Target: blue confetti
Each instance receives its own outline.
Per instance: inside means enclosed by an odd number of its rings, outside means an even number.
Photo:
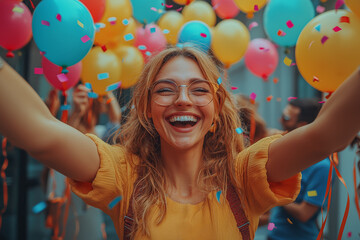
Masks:
[[[153,33],[157,32],[156,31],[156,29],[157,28],[154,27],[150,28],[150,32]]]
[[[318,25],[314,27],[319,33],[321,29],[321,25],[319,23]]]
[[[129,23],[128,19],[123,19],[122,23],[124,24],[122,25],[126,25],[125,26],[129,24]]]
[[[88,97],[91,98],[98,98],[98,94],[97,94],[93,92],[88,92]]]
[[[115,198],[108,204],[108,208],[111,209],[116,205],[122,200],[122,196],[119,196]]]
[[[124,35],[124,40],[127,41],[133,40],[134,38],[133,34],[129,33],[129,34]]]
[[[145,54],[148,56],[151,56],[152,55],[151,52],[147,51],[146,52]]]
[[[220,85],[222,82],[222,80],[220,76],[217,80],[217,83]]]
[[[167,34],[171,32],[167,29],[164,29],[163,32],[165,34]]]
[[[41,212],[46,209],[47,205],[45,201],[41,201],[43,202],[40,202],[33,207],[32,209],[33,213],[35,213],[36,214]]]
[[[220,203],[220,197],[222,193],[222,191],[218,191],[216,194],[217,201]]]
[[[109,73],[101,73],[97,75],[98,80],[101,80],[109,78]]]
[[[148,48],[144,45],[139,45],[138,48],[140,50],[146,50]]]
[[[119,82],[112,84],[108,86],[107,85],[106,91],[111,91],[115,90],[120,87],[121,83],[122,82]]]
[[[71,105],[61,105],[60,110],[60,111],[69,110],[71,109]]]
[[[97,30],[101,30],[99,29],[104,28],[107,26],[103,23],[96,23],[94,24],[96,29]]]
[[[92,90],[92,87],[91,83],[85,83],[85,86],[90,90]]]
[[[236,132],[239,134],[242,134],[243,133],[243,129],[241,128],[236,128]]]

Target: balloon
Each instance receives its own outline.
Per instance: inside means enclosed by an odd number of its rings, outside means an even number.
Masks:
[[[83,60],[83,67],[81,75],[81,79],[83,83],[90,83],[92,87],[93,92],[99,95],[105,95],[110,89],[114,90],[111,86],[118,85],[117,83],[119,80],[121,72],[121,63],[114,52],[108,49],[106,52],[103,52],[101,48],[97,46],[93,48],[87,56]]]
[[[87,7],[91,14],[95,23],[100,21],[104,14],[105,10],[105,0],[79,0]]]
[[[195,0],[174,0],[172,1],[180,5],[187,5],[194,1]]]
[[[95,35],[94,24],[90,13],[87,9],[81,2],[72,0],[44,0],[39,3],[34,12],[32,26],[34,38],[35,42],[46,58],[55,64],[64,67],[72,66],[83,59],[90,50],[93,44]]]
[[[96,44],[101,46],[105,45],[111,41],[115,41],[119,38],[126,27],[122,22],[127,20],[124,19],[129,19],[132,15],[132,8],[131,4],[129,0],[106,0],[106,7],[104,15],[101,20],[100,23],[96,23],[95,25],[97,29],[95,40]]]
[[[168,43],[175,45],[177,42],[177,36],[179,31],[184,23],[184,18],[182,14],[176,11],[168,11],[161,17],[158,23],[159,27],[163,30],[164,33]],[[166,34],[165,32],[166,30],[170,31]]]
[[[165,1],[163,0],[131,0],[132,5],[134,10],[133,17],[138,21],[143,24],[148,24],[156,22],[164,12],[165,10]]]
[[[345,0],[345,4],[349,7],[349,9],[359,17],[360,17],[360,1],[358,0]]]
[[[119,60],[121,60],[122,69],[126,69],[123,72],[122,70],[119,80],[121,83],[120,87],[125,89],[131,87],[136,84],[144,66],[144,60],[142,54],[136,47],[130,46],[119,46],[113,50],[114,52],[117,56]]]
[[[227,19],[229,20],[224,20],[217,24],[214,30],[212,37],[213,39],[212,44],[212,48],[215,56],[221,61],[228,67],[232,64],[240,60],[244,55],[248,46],[250,39],[250,35],[248,30],[245,25],[241,22],[237,20],[233,19]]]
[[[75,86],[80,79],[80,77],[82,69],[82,64],[83,63],[79,62],[72,66],[68,67],[68,71],[69,71],[66,75],[66,77],[67,81],[63,82],[59,81],[58,75],[61,74],[62,67],[59,66],[54,64],[44,57],[42,57],[42,62],[43,72],[46,78],[51,85],[55,88],[62,91],[65,91]]]
[[[196,21],[190,21],[183,25],[179,32],[178,37],[178,42],[180,43],[184,43],[189,42],[194,44],[204,51],[208,51],[210,47],[211,41],[211,31],[208,25],[201,21],[200,21],[194,20]]]
[[[311,0],[293,0],[289,1],[277,0],[271,0],[267,6],[264,13],[264,27],[267,34],[270,38],[274,42],[279,45],[288,47],[295,46],[297,40],[299,36],[301,31],[310,20],[315,16],[315,12],[313,4]]]
[[[237,16],[240,11],[234,2],[234,0],[212,0],[211,3],[213,7],[213,8],[218,16],[223,19],[229,19],[234,17]]]
[[[183,9],[182,13],[184,17],[185,22],[188,22],[194,20],[198,20],[203,22],[207,24],[207,25],[211,27],[215,25],[216,21],[216,17],[215,13],[210,4],[204,1],[196,1],[188,5]]]
[[[271,75],[275,70],[278,64],[278,53],[276,47],[267,39],[258,38],[252,40],[249,45],[245,55],[245,62],[247,69],[255,75],[264,79],[267,79],[269,75]]]
[[[163,33],[159,27],[154,24],[150,24],[145,27],[146,28],[140,27],[138,27],[136,31],[135,44],[135,46],[139,48],[144,57],[145,60],[149,59],[149,57],[156,54],[166,48],[166,43],[167,45],[166,39]]]
[[[295,55],[298,68],[301,74],[310,85],[320,91],[325,92],[333,92],[360,64],[360,46],[359,42],[360,36],[360,19],[354,13],[343,10],[332,10],[319,15],[309,22],[300,34],[296,47]]]
[[[252,18],[254,13],[255,12],[259,10],[266,4],[267,0],[234,0],[235,4],[237,5],[240,10],[246,13],[248,18]]]
[[[127,24],[125,29],[122,33],[120,37],[119,37],[115,40],[109,42],[106,46],[111,49],[115,48],[119,45],[124,45],[133,46],[135,41],[135,35],[137,27],[137,23],[132,17],[128,19],[128,24]]]
[[[30,11],[24,3],[18,1],[12,0],[0,0],[0,46],[8,50],[7,57],[13,57],[14,55],[11,51],[19,49],[26,45],[30,41],[32,36],[31,27],[32,16]]]

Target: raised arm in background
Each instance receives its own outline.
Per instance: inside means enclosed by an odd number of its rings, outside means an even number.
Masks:
[[[284,180],[291,177],[297,173],[315,163],[324,159],[332,153],[340,151],[347,147],[360,129],[360,67],[332,94],[332,95],[322,108],[316,120],[312,123],[294,130],[284,136],[270,145],[269,150],[269,159],[266,166],[268,179],[271,182],[276,182]]]
[[[7,137],[12,144],[27,151],[33,157],[41,162],[45,165],[56,170],[73,179],[86,182],[93,180],[99,167],[99,157],[94,143],[87,137],[77,130],[65,124],[53,117],[45,104],[38,95],[24,79],[4,61],[4,65],[0,70],[0,113],[1,117],[0,124],[0,133]]]

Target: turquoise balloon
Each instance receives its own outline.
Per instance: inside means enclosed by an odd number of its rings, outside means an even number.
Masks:
[[[32,27],[34,40],[40,51],[42,51],[45,57],[53,63],[60,66],[65,67],[71,66],[79,62],[85,57],[92,47],[94,42],[95,32],[94,22],[90,13],[86,7],[79,0],[42,0],[35,9],[33,16]]]
[[[302,30],[305,26],[315,15],[315,10],[311,0],[271,0],[267,5],[263,15],[264,27],[266,32],[270,39],[280,46],[290,47],[295,46],[298,38]]]
[[[133,9],[133,17],[139,22],[145,25],[148,24],[156,22],[161,16],[165,11],[165,1],[163,0],[131,0],[131,2]]]
[[[205,52],[209,50],[211,43],[211,32],[209,26],[205,23],[201,21],[195,20],[194,21],[190,21],[183,25],[178,34],[178,43],[182,44],[183,43],[190,43],[196,46]]]

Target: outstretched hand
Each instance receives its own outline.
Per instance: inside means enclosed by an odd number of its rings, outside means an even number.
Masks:
[[[73,96],[73,113],[75,113],[79,116],[81,117],[85,115],[88,109],[89,105],[88,91],[89,92],[91,91],[83,85],[79,85],[74,89]]]

